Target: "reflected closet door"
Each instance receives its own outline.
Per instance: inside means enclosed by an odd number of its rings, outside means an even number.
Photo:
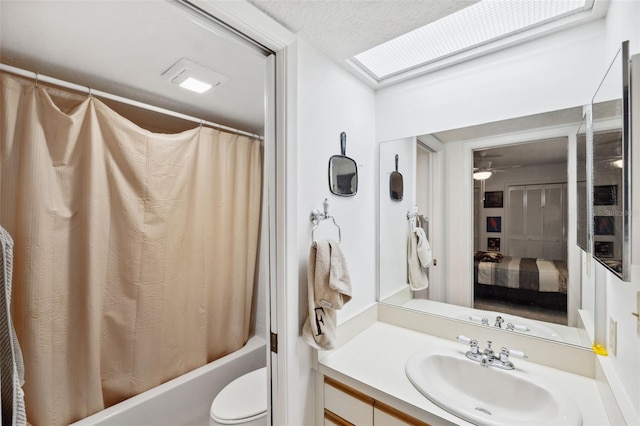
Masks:
[[[543,236],[542,243],[542,249],[539,257],[551,260],[566,260],[565,252],[566,253],[564,240],[565,230],[565,210],[564,206],[565,192],[565,185],[561,184],[555,185],[547,185],[543,190],[542,221]]]
[[[525,238],[526,234],[525,229],[525,186],[511,186],[508,190],[508,205],[507,236],[508,244],[506,248],[506,255],[514,257],[524,257],[525,253]]]
[[[566,184],[546,184],[540,185],[511,186],[508,190],[508,239],[507,255],[515,257],[537,258],[552,260],[566,260]]]

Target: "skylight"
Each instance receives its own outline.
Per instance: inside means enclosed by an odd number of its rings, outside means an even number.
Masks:
[[[483,0],[464,9],[354,56],[352,60],[378,81],[417,67],[425,65],[508,36],[590,8],[593,4],[593,0]]]

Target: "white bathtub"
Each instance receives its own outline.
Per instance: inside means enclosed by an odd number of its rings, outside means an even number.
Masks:
[[[210,407],[214,397],[222,388],[236,378],[248,372],[265,366],[267,353],[264,339],[253,335],[244,347],[235,352],[163,384],[72,424],[72,426],[208,426]]]

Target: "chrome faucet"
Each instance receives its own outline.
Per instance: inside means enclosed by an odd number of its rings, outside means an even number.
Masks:
[[[493,361],[495,358],[495,353],[491,346],[492,345],[492,341],[487,341],[487,348],[484,349],[481,356],[480,361],[481,365],[485,367],[489,366]]]
[[[515,350],[511,350],[505,347],[501,348],[500,353],[496,356],[495,351],[491,348],[492,342],[487,340],[487,347],[482,351],[479,350],[477,340],[469,338],[460,334],[456,339],[462,343],[470,344],[470,350],[466,352],[465,356],[471,360],[481,363],[479,364],[484,367],[493,366],[504,369],[511,370],[515,368],[513,363],[509,360],[509,356],[515,356],[521,358],[528,358],[524,352]]]
[[[504,319],[500,316],[496,316],[494,327],[501,328],[502,328],[502,323],[503,325]]]

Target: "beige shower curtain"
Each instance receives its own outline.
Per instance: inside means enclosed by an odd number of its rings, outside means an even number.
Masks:
[[[25,390],[28,420],[35,426],[66,425],[240,348],[248,340],[257,251],[261,197],[261,150],[259,141],[202,127],[176,134],[157,134],[141,129],[96,99],[1,74],[0,223],[15,239],[13,314],[25,361]]]

